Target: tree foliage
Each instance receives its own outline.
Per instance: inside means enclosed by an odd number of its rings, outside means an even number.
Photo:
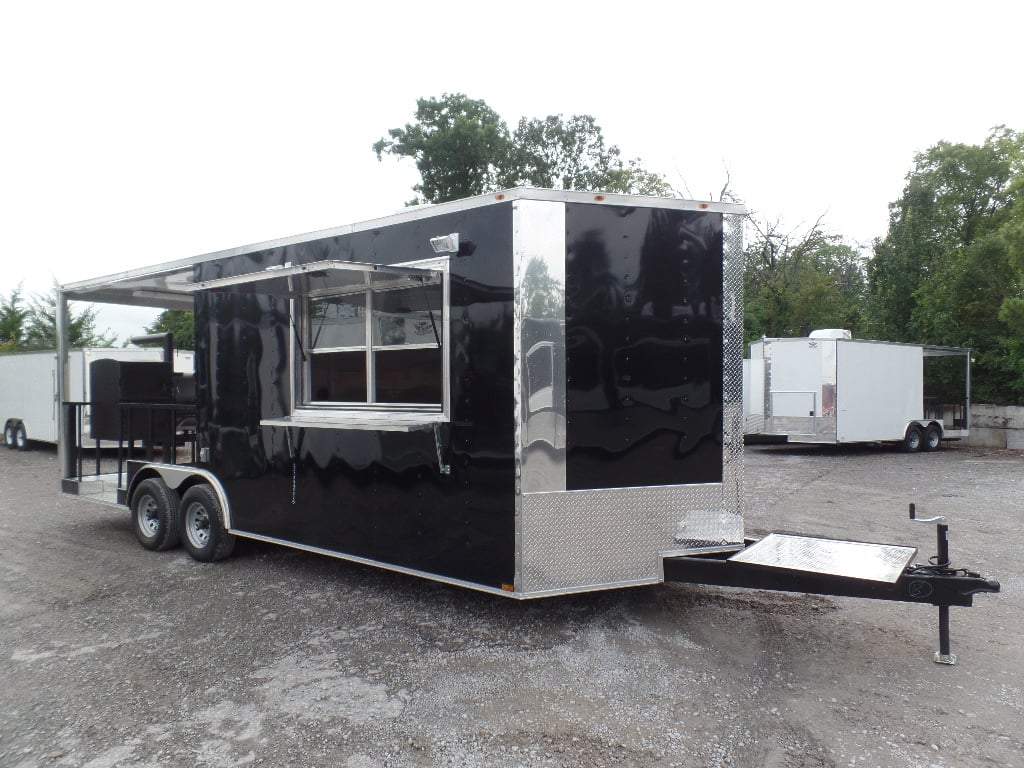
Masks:
[[[744,331],[747,342],[764,336],[773,337],[802,336],[817,328],[846,328],[858,336],[862,323],[862,305],[865,287],[864,264],[858,250],[842,242],[840,236],[826,233],[819,222],[803,235],[782,232],[778,223],[760,223],[750,218],[750,227],[756,235],[745,251],[744,282]]]
[[[55,349],[57,345],[57,334],[56,309],[58,288],[55,283],[53,289],[49,294],[34,295],[26,304],[20,285],[14,289],[6,299],[0,299],[0,352],[43,350]],[[73,304],[69,304],[67,323],[68,338],[70,347],[108,347],[113,345],[115,338],[109,331],[99,332],[96,327],[97,319],[95,308],[88,307],[80,312],[75,311]]]
[[[524,185],[568,189],[666,195],[673,193],[663,176],[644,169],[639,159],[623,160],[619,147],[606,144],[602,130],[591,115],[575,115],[567,119],[555,114],[542,119],[521,119],[515,131],[511,132],[503,119],[481,100],[472,100],[464,94],[443,94],[440,99],[418,99],[415,122],[388,131],[388,135],[372,145],[379,161],[385,154],[413,159],[422,180],[413,187],[418,196],[413,202],[439,203],[509,187]]]
[[[144,329],[150,334],[171,332],[175,349],[188,350],[195,350],[194,316],[192,312],[177,310],[164,310],[155,320],[153,324]]]
[[[995,129],[981,146],[941,142],[916,156],[901,198],[890,205],[890,222],[886,237],[876,243],[868,271],[868,312],[870,333],[878,337],[902,341],[972,347],[976,362],[971,386],[976,399],[995,402],[1022,402],[1024,394],[1024,209],[1024,135],[1002,127]]]
[[[496,188],[498,179],[504,172],[511,149],[511,141],[506,123],[481,100],[473,100],[462,94],[446,94],[440,99],[417,99],[416,122],[388,130],[389,139],[382,138],[372,146],[379,160],[386,154],[413,159],[422,179],[413,189],[420,195],[414,202],[436,203],[479,194]]]
[[[22,299],[22,288],[20,284],[13,289],[8,297],[0,299],[0,352],[7,352],[21,349],[24,343],[25,323],[29,312]]]
[[[57,345],[57,304],[58,286],[55,282],[53,288],[48,294],[37,294],[31,299],[25,332],[26,346],[31,349],[55,349]],[[89,306],[77,313],[73,310],[73,305],[69,303],[67,321],[67,334],[69,347],[111,347],[117,339],[109,330],[99,332],[96,326],[97,321],[96,308]]]

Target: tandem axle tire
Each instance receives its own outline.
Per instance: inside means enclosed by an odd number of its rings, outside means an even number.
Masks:
[[[139,543],[145,548],[156,551],[161,551],[172,548],[180,542],[179,525],[179,503],[177,495],[159,478],[150,478],[140,482],[132,497],[131,508],[132,529]]]
[[[911,453],[920,451],[924,442],[924,438],[921,430],[919,426],[915,424],[908,427],[904,438],[900,445],[901,451]]]
[[[23,423],[16,420],[12,420],[5,423],[3,436],[5,445],[10,449],[15,449],[21,451],[28,450],[29,445],[28,441],[27,432]]]
[[[228,532],[224,523],[223,510],[217,496],[208,484],[199,484],[188,489],[182,497],[180,505],[180,528],[182,545],[193,558],[202,562],[215,562],[228,557],[234,549],[235,536]]]
[[[942,430],[937,424],[930,424],[924,433],[924,441],[923,446],[924,450],[930,452],[938,450],[942,447]]]

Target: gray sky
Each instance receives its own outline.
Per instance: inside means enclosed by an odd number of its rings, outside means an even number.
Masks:
[[[1024,130],[1020,53],[1024,3],[1012,2],[687,2],[362,2],[35,2],[8,0],[0,6],[0,133],[0,226],[4,250],[0,294],[22,283],[27,294],[47,290],[53,278],[68,282],[390,214],[412,197],[415,168],[390,158],[379,164],[369,147],[389,129],[412,121],[416,98],[459,92],[484,100],[513,127],[521,116],[591,114],[627,157],[639,157],[688,197],[717,197],[728,175],[732,189],[756,212],[795,230],[823,216],[828,229],[862,245],[885,233],[888,203],[898,198],[914,155],[939,141],[980,143],[997,123]],[[122,337],[141,330],[153,311],[103,310],[100,323]]]

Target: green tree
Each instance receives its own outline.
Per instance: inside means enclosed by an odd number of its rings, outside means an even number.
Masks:
[[[1015,322],[1023,284],[1018,227],[1024,220],[1021,211],[1024,183],[1024,135],[1001,126],[993,131],[982,145],[939,143],[917,156],[901,198],[890,205],[890,223],[886,237],[876,243],[868,271],[868,314],[873,335],[893,340],[972,347],[976,361],[971,387],[976,400],[1019,403],[1024,397],[1024,333]]]
[[[26,321],[29,311],[23,304],[21,283],[13,289],[7,298],[0,298],[0,352],[14,351],[22,348]]]
[[[999,232],[1007,251],[1017,290],[1015,294],[1009,291],[1000,308],[999,319],[1006,323],[1014,335],[1024,338],[1024,174],[1016,176],[1011,194],[1014,201],[1004,224],[1000,227]]]
[[[57,334],[56,311],[58,287],[56,282],[51,293],[34,296],[28,309],[22,349],[55,349],[57,345]],[[96,330],[96,310],[90,306],[76,314],[71,303],[68,307],[67,328],[69,347],[111,347],[117,338],[108,330],[101,333]]]
[[[153,334],[171,332],[175,349],[188,350],[195,350],[194,316],[192,312],[180,310],[164,310],[150,326],[146,327],[146,333]]]
[[[565,120],[560,114],[540,119],[521,119],[514,134],[497,114],[481,100],[473,100],[462,94],[445,94],[439,99],[418,99],[415,123],[392,129],[372,147],[380,161],[385,154],[413,159],[422,179],[414,188],[418,195],[412,202],[438,203],[518,185],[584,190],[667,195],[674,194],[664,177],[644,169],[639,159],[623,160],[618,146],[606,144],[602,131],[593,117],[576,115]]]
[[[511,142],[507,126],[503,120],[481,100],[473,100],[462,94],[444,94],[441,99],[418,99],[415,122],[388,131],[389,139],[382,138],[372,146],[379,160],[386,154],[413,159],[422,181],[413,187],[419,196],[412,203],[437,203],[480,194],[493,189],[511,153]]]
[[[620,148],[606,145],[603,133],[593,117],[588,115],[575,115],[566,120],[559,114],[540,119],[521,119],[512,139],[513,153],[502,181],[505,186],[525,185],[570,190],[600,190],[614,192],[667,195],[672,194],[671,188],[662,176],[644,170],[639,159],[622,161]]]
[[[744,285],[744,332],[747,342],[764,336],[773,337],[802,336],[817,328],[846,328],[858,337],[862,324],[862,305],[865,287],[864,263],[858,251],[842,241],[840,236],[824,233],[819,222],[803,235],[781,232],[778,224],[759,224],[751,219],[751,226],[756,234],[745,252]]]

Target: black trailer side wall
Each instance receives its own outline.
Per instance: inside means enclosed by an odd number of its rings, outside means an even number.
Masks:
[[[443,456],[452,474],[441,475],[433,431],[389,432],[350,429],[260,427],[260,419],[287,417],[291,384],[289,362],[292,329],[287,301],[269,296],[202,292],[196,295],[196,344],[198,419],[201,447],[209,447],[208,467],[225,485],[234,529],[493,587],[513,583],[515,534],[512,203],[505,203],[206,262],[196,267],[196,281],[255,272],[273,266],[328,260],[391,264],[433,258],[429,238],[458,231],[465,255],[451,258],[450,339],[451,421],[440,429]]]
[[[566,397],[567,437],[566,486],[570,490],[659,486],[722,482],[723,336],[723,218],[721,213],[661,209],[569,204],[566,213]]]

